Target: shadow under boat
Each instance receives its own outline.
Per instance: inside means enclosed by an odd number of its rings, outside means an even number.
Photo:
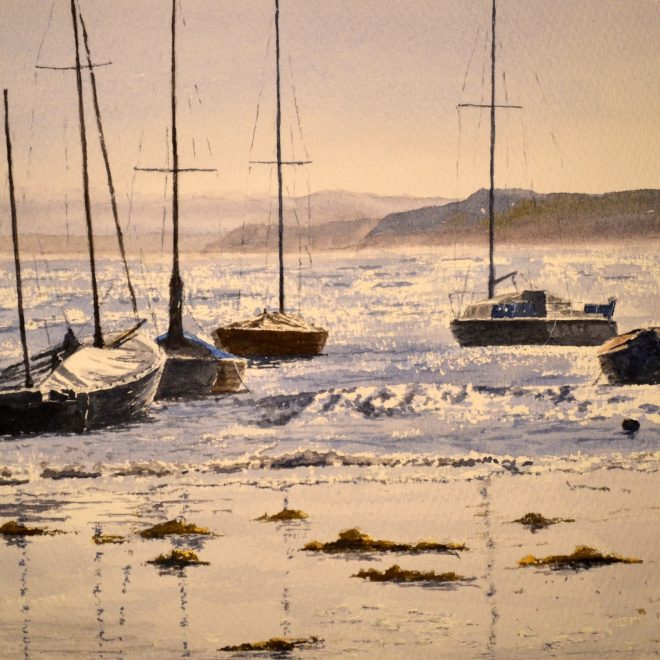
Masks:
[[[660,384],[660,327],[650,327],[637,329],[616,336],[605,342],[598,350],[598,357],[602,371],[606,376],[610,384],[616,385],[633,384]]]
[[[543,290],[527,290],[520,292],[504,294],[468,305],[463,313],[450,323],[452,333],[461,346],[520,345],[596,346],[616,335],[618,325],[612,320],[616,299],[612,298],[605,304],[586,304],[581,308],[574,306],[570,301]]]
[[[164,333],[155,340],[162,348],[165,354],[165,364],[156,396],[157,399],[231,393],[237,392],[244,388],[243,377],[247,361],[217,348],[211,344],[184,330],[182,340],[172,347],[168,341],[169,333]]]

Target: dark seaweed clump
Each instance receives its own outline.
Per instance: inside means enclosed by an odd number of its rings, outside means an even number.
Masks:
[[[642,560],[634,558],[627,558],[612,554],[605,555],[594,548],[587,546],[577,546],[574,552],[568,555],[552,555],[542,558],[538,558],[532,555],[528,555],[520,559],[517,563],[521,566],[546,566],[556,570],[565,568],[577,570],[582,569],[588,569],[600,566],[621,563],[629,564],[642,563]]]
[[[423,541],[416,544],[408,544],[384,540],[374,539],[355,527],[341,532],[337,541],[322,543],[318,541],[312,541],[304,546],[302,550],[321,552],[334,554],[339,553],[364,552],[402,552],[416,554],[429,552],[452,553],[461,550],[468,550],[464,543],[439,543],[432,541]]]
[[[60,530],[49,531],[38,527],[28,527],[15,521],[10,521],[0,526],[0,535],[5,536],[19,536],[23,537],[28,536],[54,535],[60,533],[65,533]]]
[[[270,516],[266,513],[255,520],[263,522],[284,522],[298,520],[302,520],[308,518],[308,514],[300,510],[284,508],[283,510]]]
[[[209,565],[209,562],[203,561],[199,559],[195,552],[188,550],[172,550],[169,555],[160,555],[153,560],[149,560],[147,563],[166,568],[184,568],[188,566],[201,565]]]
[[[93,542],[98,545],[109,544],[121,544],[127,541],[125,537],[117,535],[113,535],[95,534],[92,538]]]
[[[466,578],[453,572],[442,573],[438,573],[431,571],[424,572],[420,571],[403,569],[398,565],[394,565],[384,571],[379,571],[374,569],[362,570],[351,576],[366,579],[373,582],[389,582],[402,583],[425,582],[443,583],[460,581]]]
[[[513,521],[527,527],[532,533],[534,533],[541,529],[545,529],[554,524],[562,522],[575,522],[575,519],[565,518],[547,518],[539,513],[527,513],[522,517]]]
[[[218,650],[229,652],[264,651],[275,652],[286,652],[291,651],[297,648],[302,648],[319,645],[323,640],[314,636],[308,638],[283,638],[277,637],[264,641],[249,643],[245,643],[235,646],[229,646],[223,647]]]
[[[170,535],[204,535],[211,536],[215,535],[209,529],[198,526],[192,523],[187,523],[184,518],[177,518],[177,519],[157,524],[138,533],[141,537],[147,539],[161,539]]]

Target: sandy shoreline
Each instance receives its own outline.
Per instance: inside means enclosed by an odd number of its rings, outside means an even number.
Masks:
[[[658,537],[660,530],[657,460],[638,468],[599,467],[585,473],[557,471],[517,474],[499,469],[464,470],[464,478],[444,478],[441,473],[422,478],[401,468],[374,469],[335,481],[328,477],[335,468],[297,468],[295,478],[258,472],[249,476],[206,474],[87,479],[40,480],[0,490],[0,523],[23,511],[26,522],[77,533],[0,543],[3,597],[0,607],[0,657],[61,657],[66,654],[130,657],[221,657],[220,646],[284,636],[324,638],[323,646],[293,653],[295,657],[523,657],[607,654],[638,657],[654,654],[659,644],[660,585]],[[349,527],[358,527],[374,537],[409,542],[430,539],[467,543],[469,551],[453,555],[320,556],[299,550],[310,540],[330,541]],[[569,553],[579,544],[643,560],[643,564],[607,566],[579,572],[516,567],[521,556]],[[393,564],[416,570],[453,571],[476,580],[450,587],[370,583],[350,576],[362,568],[386,569]],[[223,535],[191,544],[184,540],[143,540],[134,534],[141,528],[180,515]],[[145,562],[174,547],[193,547],[211,565],[187,568],[183,573],[163,575]],[[533,533],[511,521],[530,511],[576,520]],[[256,516],[281,510],[285,496],[290,507],[307,511],[309,520],[286,524],[257,523]],[[127,544],[96,546],[90,540],[98,524],[104,533],[130,535]]]

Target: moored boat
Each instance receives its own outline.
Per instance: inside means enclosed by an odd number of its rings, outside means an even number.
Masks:
[[[94,296],[94,311],[95,331],[92,345],[80,344],[70,327],[61,344],[38,354],[31,360],[28,352],[23,304],[20,256],[12,167],[7,89],[4,93],[5,125],[11,217],[19,323],[23,357],[22,363],[11,365],[0,373],[0,434],[17,434],[53,431],[82,431],[126,421],[135,417],[153,400],[162,370],[163,358],[160,350],[138,332],[142,322],[107,341],[103,338],[100,321],[98,299]],[[88,228],[93,291],[97,289],[96,285],[88,185],[86,169],[86,140],[82,139],[86,217]],[[79,96],[82,92],[75,5],[72,1],[72,11],[76,41],[76,66]],[[84,137],[83,105],[80,95],[81,133]]]
[[[213,336],[217,346],[224,348],[235,354],[253,358],[266,357],[302,357],[319,355],[323,349],[328,336],[328,331],[314,325],[295,315],[264,311],[260,316],[246,321],[233,323],[215,330]]]
[[[620,385],[629,384],[660,384],[660,327],[650,327],[637,329],[616,336],[605,342],[598,350],[598,357],[602,371],[606,376],[610,384]]]
[[[492,0],[490,74],[490,103],[462,103],[457,107],[488,109],[490,113],[490,152],[489,167],[490,179],[488,209],[489,246],[488,299],[470,304],[451,321],[450,326],[453,335],[461,346],[516,345],[547,345],[594,346],[616,335],[617,327],[613,317],[616,299],[611,297],[606,304],[586,304],[579,308],[570,302],[544,290],[527,290],[520,292],[496,295],[496,287],[510,278],[515,282],[516,271],[497,277],[495,265],[495,164],[496,108],[519,109],[523,106],[498,103],[496,96],[496,23],[497,1]]]
[[[279,312],[265,311],[254,319],[236,322],[217,328],[212,335],[217,346],[240,356],[266,358],[270,357],[285,358],[312,357],[321,354],[327,340],[328,331],[312,324],[300,317],[286,312],[285,306],[284,231],[283,175],[283,165],[306,165],[310,161],[283,160],[282,153],[281,125],[282,121],[280,84],[280,53],[279,0],[275,0],[275,15],[274,19],[275,33],[276,103],[276,161],[254,161],[261,164],[277,165],[278,195],[278,246],[279,268]]]
[[[569,301],[542,290],[525,290],[521,292],[502,294],[489,299],[469,304],[461,315],[449,323],[452,333],[461,346],[514,345],[546,345],[595,346],[616,335],[617,327],[612,318],[616,302],[613,298],[606,304],[586,304],[580,309]]]
[[[243,375],[246,365],[246,360],[221,350],[190,333],[184,331],[184,341],[178,348],[166,348],[166,359],[163,373],[157,393],[157,399],[198,396],[202,393],[209,394],[220,394],[236,392],[244,388]],[[168,334],[164,333],[157,338],[157,343],[163,347],[167,344]]]
[[[236,392],[243,388],[243,375],[247,362],[242,359],[220,350],[191,333],[184,331],[183,322],[183,294],[184,284],[180,274],[179,235],[179,173],[196,171],[201,172],[215,170],[199,168],[179,168],[179,161],[177,131],[176,54],[177,0],[172,0],[171,27],[171,142],[172,168],[135,168],[150,171],[168,172],[172,174],[172,232],[173,236],[172,269],[170,280],[169,317],[168,331],[155,339],[165,353],[165,364],[156,398],[191,397]]]

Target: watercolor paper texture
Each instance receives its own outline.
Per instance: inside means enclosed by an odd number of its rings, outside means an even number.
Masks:
[[[360,0],[222,0],[2,0],[0,86],[7,90],[0,163],[0,558],[0,658],[116,657],[489,658],[651,656],[658,649],[660,406],[658,379],[660,308],[660,179],[659,3],[606,0]]]

